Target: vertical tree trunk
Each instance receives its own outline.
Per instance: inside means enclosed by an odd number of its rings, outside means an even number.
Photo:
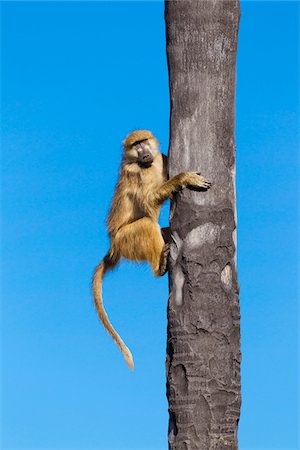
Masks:
[[[239,418],[241,398],[240,389],[240,316],[235,256],[236,246],[234,117],[235,113],[235,69],[238,28],[240,12],[238,0],[223,1],[219,0],[166,0],[165,11],[171,103],[171,126],[169,160],[170,177],[185,170],[199,171],[214,184],[208,192],[196,192],[186,189],[177,196],[171,207],[171,222],[172,238],[170,264],[170,293],[168,311],[167,377],[167,393],[169,404],[169,450],[222,449],[237,449],[237,427]]]

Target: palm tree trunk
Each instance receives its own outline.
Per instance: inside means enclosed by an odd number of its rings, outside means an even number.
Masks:
[[[169,167],[170,177],[185,170],[200,171],[213,185],[208,192],[195,192],[185,188],[172,202],[170,219],[172,234],[170,264],[170,293],[168,309],[167,374],[167,395],[169,403],[169,450],[222,449],[237,449],[237,428],[239,419],[241,399],[240,386],[240,314],[236,265],[235,148],[234,130],[235,104],[235,69],[238,28],[240,12],[238,0],[173,0],[165,2],[165,11],[171,104]]]

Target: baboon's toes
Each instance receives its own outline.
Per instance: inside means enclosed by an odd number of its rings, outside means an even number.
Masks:
[[[164,255],[168,256],[170,252],[170,244],[168,243],[164,245],[164,247],[163,251]]]

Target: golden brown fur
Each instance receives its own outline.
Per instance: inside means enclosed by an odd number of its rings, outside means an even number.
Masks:
[[[133,370],[134,366],[131,353],[110,323],[103,306],[102,297],[102,281],[106,271],[115,267],[122,257],[134,261],[148,261],[152,267],[153,275],[160,276],[166,273],[168,252],[168,245],[164,240],[158,221],[160,209],[164,201],[171,197],[176,192],[186,186],[209,188],[210,184],[206,179],[196,172],[184,172],[167,181],[167,157],[158,151],[158,142],[151,132],[146,130],[136,130],[127,136],[123,143],[124,149],[123,159],[119,177],[107,222],[110,239],[110,250],[96,269],[93,281],[93,288],[95,304],[101,321],[120,349],[129,367]]]

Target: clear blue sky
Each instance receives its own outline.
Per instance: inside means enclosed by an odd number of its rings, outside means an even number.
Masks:
[[[163,3],[159,2],[75,2],[11,2],[3,3],[2,103],[3,125],[2,188],[3,195],[2,306],[2,449],[167,450],[167,402],[165,396],[165,368],[167,277],[154,280],[148,267],[125,263],[105,279],[104,298],[110,318],[133,352],[137,369],[133,374],[128,370],[117,348],[98,322],[91,298],[90,281],[93,269],[108,249],[105,220],[117,177],[122,139],[131,130],[138,127],[153,129],[166,153],[168,142],[169,106]],[[243,401],[239,435],[240,449],[297,449],[297,358],[299,354],[297,291],[297,253],[299,249],[297,199],[299,192],[299,125],[299,54],[299,2],[243,2],[239,41],[237,79],[237,130],[238,256],[242,326],[242,367]],[[167,226],[169,209],[165,206],[160,223]]]

